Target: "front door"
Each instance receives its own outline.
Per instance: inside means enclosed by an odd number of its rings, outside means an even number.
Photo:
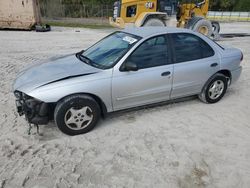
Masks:
[[[114,70],[112,81],[112,96],[113,106],[114,110],[119,110],[148,104],[158,102],[169,99],[172,87],[173,70],[173,66],[170,60],[170,56],[167,39],[164,35],[151,38],[145,41],[138,47],[135,50],[123,63],[120,69]],[[123,66],[127,63],[125,62],[132,62],[137,65],[138,69],[137,71],[129,71],[123,70]]]

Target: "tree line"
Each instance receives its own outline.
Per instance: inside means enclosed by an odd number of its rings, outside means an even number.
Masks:
[[[219,11],[245,11],[249,12],[250,10],[250,0],[210,0],[210,10]],[[112,6],[113,4],[116,0],[54,0],[59,2],[65,5],[69,4],[88,5],[108,5]],[[191,2],[189,1],[196,2],[200,2],[203,0],[181,0],[184,1]],[[49,0],[40,0],[42,2],[47,1]]]
[[[250,0],[213,0],[211,1],[210,2],[210,10],[219,11],[243,11],[250,12]]]

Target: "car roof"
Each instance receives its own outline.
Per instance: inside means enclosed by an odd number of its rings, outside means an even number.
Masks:
[[[128,27],[123,30],[123,32],[124,32],[139,36],[143,38],[160,34],[175,33],[181,32],[192,33],[192,31],[187,29],[180,28],[168,27],[160,27],[155,26],[151,27]]]

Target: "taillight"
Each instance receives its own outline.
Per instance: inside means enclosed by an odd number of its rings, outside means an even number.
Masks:
[[[241,53],[241,60],[242,62],[244,57],[242,51]]]

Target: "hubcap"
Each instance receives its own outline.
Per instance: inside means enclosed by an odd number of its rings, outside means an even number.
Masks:
[[[224,82],[220,80],[215,81],[213,84],[212,83],[209,89],[209,92],[208,93],[210,98],[214,100],[220,97],[224,90]]]
[[[83,107],[79,109],[74,109],[76,108],[72,107],[66,112],[64,119],[66,126],[71,129],[76,130],[80,130],[86,127],[92,122],[93,118],[93,113],[90,107],[86,106]]]
[[[208,29],[209,30],[207,26],[201,26],[198,31],[200,32],[198,33],[201,33],[205,35],[209,34],[208,33]]]

